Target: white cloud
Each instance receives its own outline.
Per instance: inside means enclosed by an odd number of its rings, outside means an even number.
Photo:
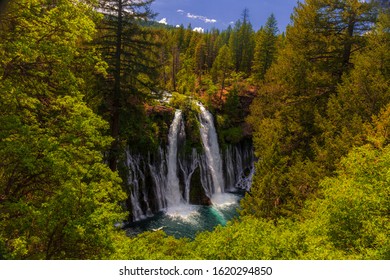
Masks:
[[[184,14],[184,10],[179,9],[178,8],[177,13]]]
[[[180,25],[176,25],[176,28],[180,28]]]
[[[166,18],[163,18],[159,21],[157,22],[159,23],[167,25],[168,23]]]
[[[204,29],[201,27],[195,27],[193,30],[193,31],[201,33],[204,33]]]
[[[218,21],[214,19],[206,19],[205,22],[208,23],[215,23]]]
[[[204,16],[191,14],[192,13],[187,13],[187,18],[196,19],[200,20],[206,23],[215,23],[218,21],[215,19],[211,19]]]

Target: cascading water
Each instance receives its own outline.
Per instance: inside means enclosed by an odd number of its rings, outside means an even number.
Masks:
[[[254,172],[254,157],[251,143],[246,143],[244,144],[234,146],[234,147],[230,145],[226,148],[224,156],[225,180],[227,190],[232,190],[239,189],[249,191],[251,185]]]
[[[141,166],[141,157],[138,155],[133,157],[128,151],[127,156],[127,160],[126,164],[128,169],[128,182],[133,186],[130,194],[130,198],[132,209],[132,214],[135,221],[139,220],[144,219],[149,216],[152,216],[152,212],[150,208],[149,202],[145,186],[145,176],[143,170]],[[144,211],[140,204],[144,204],[146,209]]]
[[[191,180],[192,176],[199,165],[199,160],[198,155],[196,151],[196,149],[192,149],[192,151],[191,155],[184,158],[179,158],[179,165],[182,172],[184,181],[185,189],[185,193],[184,198],[185,196],[185,201],[188,202],[190,201],[190,188]]]
[[[180,130],[182,123],[182,112],[179,110],[177,110],[173,121],[169,129],[168,142],[167,164],[168,170],[166,186],[166,198],[168,205],[168,209],[170,208],[177,207],[183,203],[183,198],[181,194],[178,176],[177,173],[177,164],[178,160],[177,156],[178,144],[178,138]]]
[[[200,131],[202,142],[205,152],[207,164],[210,171],[213,183],[213,193],[219,194],[224,191],[224,185],[222,165],[222,161],[219,149],[218,139],[216,131],[212,114],[208,111],[205,108],[201,103],[197,103],[200,109]]]
[[[253,173],[253,156],[252,145],[249,141],[238,145],[228,146],[223,152],[223,158],[219,148],[218,139],[213,117],[202,104],[198,103],[199,108],[200,138],[203,147],[202,152],[194,148],[188,151],[183,114],[180,110],[176,111],[172,122],[169,127],[168,144],[166,148],[160,147],[157,152],[149,153],[147,157],[127,153],[128,183],[130,187],[129,201],[131,205],[133,219],[134,223],[129,227],[128,232],[132,234],[146,230],[163,228],[164,231],[177,237],[183,236],[192,237],[197,232],[204,229],[211,229],[218,224],[224,224],[237,214],[236,210],[240,194],[230,194],[238,189],[249,190]],[[191,202],[198,205],[190,205]],[[156,215],[150,219],[146,218]]]
[[[200,175],[200,177],[201,183],[207,197],[211,198],[213,195],[213,180],[209,167],[208,168],[207,158],[205,154],[201,154],[203,155],[199,155]]]
[[[148,157],[148,162],[147,166],[148,166],[150,173],[151,178],[152,176],[153,182],[153,186],[155,200],[157,205],[156,209],[159,210],[167,208],[167,203],[165,197],[165,188],[167,180],[166,161],[164,160],[165,156],[164,151],[160,146],[156,158],[152,162],[150,153]]]

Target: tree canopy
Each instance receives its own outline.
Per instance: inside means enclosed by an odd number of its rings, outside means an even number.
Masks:
[[[278,30],[276,17],[271,14],[259,30],[254,31],[247,8],[242,13],[241,18],[225,30],[210,29],[203,33],[195,32],[191,26],[166,26],[153,21],[154,13],[150,10],[151,0],[133,1],[11,0],[0,18],[0,259],[390,259],[389,231],[390,99],[390,15],[388,1],[330,0],[309,0],[298,2],[286,31]],[[201,232],[192,240],[175,238],[160,231],[127,236],[121,226],[131,215],[131,193],[134,187],[127,179],[125,153],[133,150],[149,159],[155,157],[157,148],[165,145],[173,110],[180,108],[189,112],[184,119],[192,147],[200,148],[197,112],[191,104],[194,99],[203,102],[214,115],[221,147],[252,141],[256,158],[253,184],[241,202],[240,217],[209,232]],[[160,98],[164,91],[173,92],[170,105]]]

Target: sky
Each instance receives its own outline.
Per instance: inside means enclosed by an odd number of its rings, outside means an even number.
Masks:
[[[152,10],[158,14],[155,20],[165,24],[176,26],[182,24],[186,27],[191,24],[192,28],[200,32],[214,28],[224,30],[230,25],[234,26],[234,22],[241,18],[243,11],[246,7],[249,11],[249,19],[252,24],[255,31],[265,24],[268,17],[273,13],[278,23],[279,32],[284,32],[286,27],[290,22],[290,16],[298,0],[155,0],[152,6]]]

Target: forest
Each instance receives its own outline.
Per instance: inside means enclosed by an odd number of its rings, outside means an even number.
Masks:
[[[258,31],[253,29],[250,10],[243,10],[234,25],[224,30],[212,29],[201,34],[189,26],[171,26],[158,23],[150,6],[154,0],[14,0],[0,10],[0,259],[121,259],[190,259],[341,260],[390,259],[390,3],[386,0],[298,0],[286,30],[279,30],[276,18],[272,13]],[[202,109],[193,102],[200,102],[214,115],[220,149],[251,142],[255,157],[253,181],[241,200],[237,216],[225,224],[197,233],[194,238],[172,236],[162,230],[148,231],[130,236],[119,226],[136,215],[133,200],[135,186],[128,180],[126,158],[131,151],[155,159],[161,146],[167,146],[170,126],[178,109],[185,115],[186,141],[182,151],[188,158],[192,151],[202,151],[198,115]],[[206,194],[193,191],[186,194],[194,204],[210,204]],[[170,102],[162,102],[168,93]]]

